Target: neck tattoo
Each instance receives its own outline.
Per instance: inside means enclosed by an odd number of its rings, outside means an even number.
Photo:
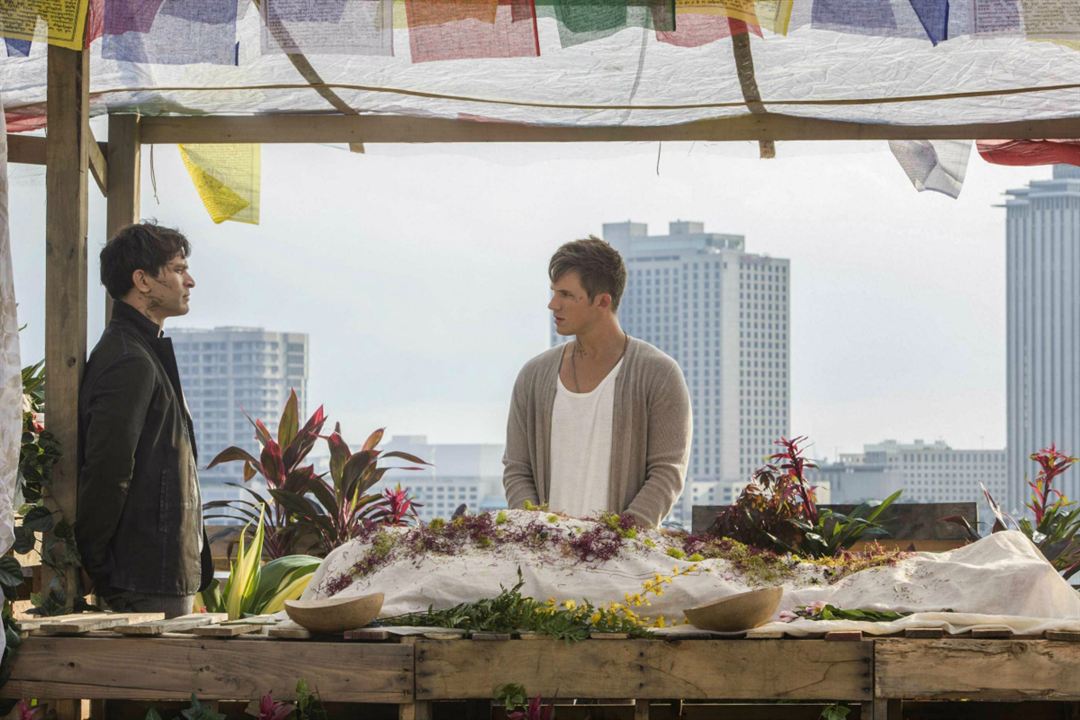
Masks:
[[[575,393],[581,393],[580,386],[577,378],[575,356],[579,353],[580,345],[575,341],[571,356],[571,363],[572,375],[574,383]],[[624,344],[619,357],[615,364],[617,364],[624,356],[628,346],[628,335],[624,330]],[[585,353],[581,350],[581,354],[584,358]]]

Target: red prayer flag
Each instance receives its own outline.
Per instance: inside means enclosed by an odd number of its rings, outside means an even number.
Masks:
[[[979,153],[985,161],[995,164],[1013,166],[1024,166],[1054,164],[1062,163],[1080,166],[1080,140],[1054,139],[1044,139],[1042,140],[979,140],[976,144]]]
[[[420,62],[475,58],[539,57],[539,41],[537,32],[535,6],[533,0],[449,0],[445,2],[433,3],[422,0],[405,0],[412,62]]]

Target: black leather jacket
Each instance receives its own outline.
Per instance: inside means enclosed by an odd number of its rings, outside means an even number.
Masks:
[[[193,427],[182,392],[171,339],[160,337],[158,326],[120,300],[114,304],[112,318],[87,363],[79,398],[79,466],[76,540],[86,570],[100,595],[120,590],[169,595],[189,595],[209,584],[213,571],[209,545],[203,528]]]

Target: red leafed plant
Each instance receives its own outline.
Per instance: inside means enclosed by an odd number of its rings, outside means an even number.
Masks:
[[[522,709],[514,710],[507,713],[507,720],[552,720],[554,708],[553,705],[543,706],[541,696],[537,695],[529,700],[528,704]]]
[[[268,692],[261,698],[259,706],[258,720],[285,720],[293,713],[296,708],[292,703],[281,701],[275,701],[272,696],[272,692]]]
[[[373,432],[358,452],[353,454],[341,435],[340,426],[336,425],[333,433],[326,438],[330,451],[330,482],[321,475],[309,480],[308,488],[315,501],[301,493],[285,489],[271,489],[272,496],[290,511],[297,532],[306,537],[314,538],[318,550],[325,554],[342,544],[364,534],[378,526],[406,524],[417,519],[416,505],[399,486],[382,494],[366,494],[390,469],[419,470],[416,466],[379,466],[378,461],[393,458],[424,465],[429,463],[413,455],[399,451],[383,452],[376,448],[384,433],[383,428]]]
[[[1048,514],[1059,510],[1068,502],[1058,489],[1052,487],[1054,480],[1079,459],[1057,452],[1055,444],[1050,446],[1028,456],[1041,467],[1035,480],[1028,483],[1032,490],[1031,501],[1025,505],[1034,515],[1036,527],[1042,525]]]
[[[714,529],[721,537],[728,537],[752,546],[787,551],[799,545],[803,532],[791,522],[798,519],[815,525],[818,518],[815,489],[806,482],[805,471],[817,466],[803,457],[803,448],[799,446],[806,440],[806,435],[790,439],[782,437],[774,443],[783,450],[769,456],[766,464],[754,472],[753,478],[735,502],[718,516]]]
[[[245,483],[258,475],[265,480],[270,499],[245,484],[227,483],[243,489],[252,499],[233,499],[208,502],[204,506],[205,510],[229,509],[234,514],[210,514],[205,518],[234,519],[238,516],[253,528],[257,526],[260,514],[265,507],[264,554],[272,560],[296,552],[297,532],[291,521],[291,509],[275,497],[275,492],[283,491],[295,494],[304,494],[317,477],[312,464],[303,464],[319,438],[326,418],[322,405],[315,411],[303,426],[299,427],[298,402],[295,391],[291,391],[279,421],[276,439],[262,421],[245,415],[254,428],[261,450],[258,460],[242,448],[232,446],[220,452],[209,464],[208,469],[226,462],[240,461],[244,462],[243,475]]]

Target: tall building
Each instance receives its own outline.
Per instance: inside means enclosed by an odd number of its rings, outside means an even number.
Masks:
[[[460,505],[465,504],[470,513],[486,510],[505,508],[506,504],[502,483],[504,446],[500,444],[463,444],[429,443],[425,435],[410,436],[393,436],[379,447],[384,452],[395,450],[411,454],[429,463],[420,470],[412,471],[401,470],[388,472],[372,492],[377,492],[400,485],[408,490],[419,505],[418,513],[425,522],[438,518],[448,519]],[[385,464],[400,464],[395,460]]]
[[[744,484],[752,472],[773,449],[772,441],[790,431],[790,331],[789,260],[745,252],[745,236],[704,232],[703,222],[671,221],[667,235],[649,235],[647,224],[630,222],[603,224],[603,238],[622,254],[628,269],[627,287],[618,311],[621,324],[628,333],[655,345],[678,361],[688,384],[692,404],[694,432],[686,490],[669,519],[689,527],[694,498],[717,497],[733,484]],[[552,344],[564,340],[552,330]],[[710,496],[709,485],[718,486]]]
[[[1026,188],[1007,190],[1006,213],[1007,291],[1007,393],[1008,507],[1015,512],[1022,508],[1027,492],[1025,478],[1033,477],[1038,468],[1028,459],[1029,454],[1053,443],[1063,452],[1080,456],[1080,166],[1054,165],[1053,179],[1032,181]],[[1073,472],[1063,475],[1061,490],[1072,499],[1080,499],[1080,473]]]
[[[178,328],[170,330],[185,395],[194,422],[200,465],[200,484],[204,501],[244,497],[242,491],[223,484],[228,481],[242,482],[242,467],[240,463],[228,463],[209,470],[203,470],[216,454],[227,447],[236,445],[258,455],[259,448],[252,426],[244,414],[264,421],[273,433],[291,388],[296,390],[302,423],[306,418],[308,363],[308,338],[306,334],[273,332],[257,328],[221,327],[212,329]]]
[[[951,502],[982,502],[981,483],[1001,503],[1006,494],[1006,452],[1000,449],[980,450],[953,449],[942,441],[927,443],[918,439],[909,444],[891,440],[865,445],[862,453],[841,453],[837,462],[823,462],[810,476],[814,483],[826,482],[831,488],[831,502],[839,504],[853,504],[884,499],[897,490],[903,490],[899,502],[912,503]]]

